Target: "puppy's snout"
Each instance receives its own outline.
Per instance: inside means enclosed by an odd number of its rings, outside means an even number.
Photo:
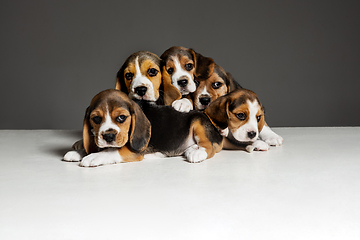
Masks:
[[[250,139],[252,139],[256,136],[256,132],[255,131],[251,131],[247,133],[247,134],[249,138]]]
[[[139,87],[136,87],[135,89],[135,93],[140,96],[141,96],[141,97],[145,95],[147,90],[147,87],[143,86]]]
[[[184,87],[188,84],[188,80],[186,79],[180,79],[179,81],[178,79],[178,84],[180,87]]]
[[[199,100],[202,105],[207,106],[210,102],[211,101],[210,97],[201,97]]]
[[[102,134],[103,139],[108,143],[110,143],[114,141],[116,136],[116,134],[112,133],[105,133],[107,134]]]

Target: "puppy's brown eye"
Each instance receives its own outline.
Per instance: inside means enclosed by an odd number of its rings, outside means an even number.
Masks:
[[[121,116],[118,116],[115,120],[120,123],[126,122],[125,121],[127,118],[127,116],[123,115],[119,115]]]
[[[262,116],[260,115],[261,116],[257,116],[257,122],[260,122]]]
[[[212,83],[212,87],[215,89],[221,88],[220,87],[224,84],[220,82],[214,82],[216,83]]]
[[[148,71],[149,76],[153,77],[157,75],[158,72],[159,71],[154,68],[150,68]]]
[[[194,82],[197,88],[199,86],[200,82],[198,80],[194,80]]]
[[[187,63],[189,64],[185,64],[185,68],[188,72],[189,71],[193,69],[193,64],[191,63]]]
[[[125,78],[128,80],[132,80],[132,79],[134,75],[135,74],[133,74],[129,72],[125,74]]]
[[[167,69],[168,74],[172,74],[174,70],[173,68],[168,68],[170,69]]]
[[[246,120],[246,116],[247,117],[245,113],[239,113],[235,115],[237,116],[236,117],[240,120],[242,121]]]
[[[96,116],[92,118],[92,121],[96,124],[100,124],[102,122],[102,118],[98,116]]]

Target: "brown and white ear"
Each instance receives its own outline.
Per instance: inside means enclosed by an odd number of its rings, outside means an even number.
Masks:
[[[229,72],[226,72],[227,78],[228,93],[229,93],[235,90],[236,89],[240,89],[242,88],[240,84],[236,82],[236,81],[233,77]]]
[[[195,74],[194,72],[195,77],[203,79],[206,79],[210,77],[214,70],[215,64],[214,60],[211,58],[202,56],[201,54],[193,52],[195,53]]]
[[[91,131],[90,118],[90,107],[88,107],[85,114],[83,126],[83,142],[84,148],[87,154],[93,153],[98,151],[98,146],[97,148],[96,144],[94,140],[94,137]]]
[[[179,90],[173,85],[172,85],[170,76],[166,70],[166,69],[164,65],[162,68],[162,83],[164,92],[163,95],[164,105],[170,105],[176,100],[182,99],[181,98],[182,96]]]
[[[136,152],[140,152],[144,150],[147,146],[150,140],[151,134],[151,126],[150,122],[145,115],[137,103],[131,101],[131,109],[132,107],[131,116],[131,128],[129,134],[130,134],[129,141],[131,148]]]
[[[118,72],[117,75],[117,79],[115,89],[119,90],[127,94],[129,94],[128,90],[125,83],[124,74],[124,70],[122,66],[121,68]]]
[[[228,127],[228,110],[227,112],[228,106],[228,98],[225,96],[221,96],[211,103],[204,111],[205,113],[215,125],[221,129],[224,129]]]

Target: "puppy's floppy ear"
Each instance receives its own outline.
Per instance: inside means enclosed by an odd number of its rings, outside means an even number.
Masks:
[[[194,53],[195,55],[194,59],[195,63],[195,71],[194,73],[195,77],[205,79],[209,78],[209,76],[213,73],[215,65],[215,63],[213,59],[208,57],[205,57],[191,49]]]
[[[228,93],[234,91],[236,89],[240,89],[242,88],[240,84],[236,82],[236,81],[233,77],[229,72],[226,72],[227,78],[226,82],[228,87]]]
[[[229,104],[228,99],[225,95],[218,98],[209,105],[204,111],[205,113],[215,125],[221,129],[224,129],[228,127],[228,108]]]
[[[181,99],[182,96],[179,90],[171,83],[171,79],[167,71],[166,72],[166,68],[163,64],[162,69],[162,83],[164,92],[163,95],[164,105],[170,105],[176,100]]]
[[[147,146],[150,140],[151,134],[151,126],[150,122],[145,115],[141,109],[138,104],[133,101],[131,101],[131,128],[129,134],[130,134],[129,141],[131,148],[136,152],[140,152],[144,150]]]
[[[93,153],[98,151],[98,148],[95,143],[93,134],[91,130],[90,119],[90,107],[88,107],[85,114],[83,126],[83,142],[84,148],[87,154]]]
[[[118,72],[117,74],[117,78],[116,85],[115,89],[119,90],[127,94],[129,94],[128,90],[125,83],[124,74],[124,67],[125,63]]]

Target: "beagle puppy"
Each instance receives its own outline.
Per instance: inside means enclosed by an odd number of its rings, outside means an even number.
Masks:
[[[162,61],[156,54],[146,51],[140,51],[134,53],[129,56],[121,67],[117,74],[117,80],[115,89],[120,90],[129,95],[131,99],[145,100],[147,101],[156,102],[159,104],[169,104],[176,99],[181,97],[181,95],[177,88],[170,83],[162,80]]]
[[[124,162],[141,161],[143,158],[143,152],[147,146],[150,139],[151,126],[150,123],[138,105],[134,102],[123,92],[114,89],[110,89],[101,92],[94,97],[86,111],[83,127],[83,142],[84,150],[70,151],[64,155],[64,161],[81,161],[79,166],[89,167]]]
[[[216,64],[215,64],[214,68],[209,77],[205,78],[197,77],[195,80],[197,87],[196,91],[192,94],[194,109],[199,110],[203,110],[213,101],[219,97],[228,93],[236,89],[242,88],[234,79],[230,73],[226,72],[223,68]]]
[[[180,112],[169,106],[162,106],[151,104],[145,101],[138,102],[151,124],[151,138],[145,153],[148,154],[155,154],[156,157],[167,157],[184,155],[190,163],[197,163],[212,157],[223,148],[230,149],[241,149],[250,152],[254,150],[267,150],[268,145],[262,141],[258,140],[259,133],[262,129],[265,123],[264,110],[256,94],[249,90],[243,89],[239,89],[220,97],[209,105],[210,106],[203,111]],[[153,156],[146,155],[146,159]]]
[[[204,69],[208,68],[209,77],[203,77],[199,76],[195,78],[195,82],[198,88],[192,93],[192,97],[194,109],[199,110],[203,110],[207,108],[213,101],[220,97],[237,89],[241,89],[242,88],[234,79],[230,73],[226,72],[223,68],[216,64],[213,67],[211,63],[202,67]],[[271,130],[271,129],[265,122],[265,125],[262,129],[260,133],[260,138],[264,141],[271,146],[280,146],[283,142],[283,138]]]
[[[246,89],[237,89],[216,99],[204,110],[205,115],[207,115],[211,121],[219,130],[222,136],[224,136],[223,147],[225,149],[245,149],[249,152],[256,150],[261,151],[268,150],[268,144],[260,140],[259,139],[259,134],[265,126],[265,120],[264,109],[257,96],[254,92]]]
[[[215,64],[213,59],[203,56],[197,53],[193,50],[188,48],[177,46],[173,46],[165,51],[160,57],[163,60],[165,69],[169,75],[171,80],[171,84],[177,88],[181,92],[182,99],[178,99],[171,104],[176,109],[180,111],[189,111],[193,109],[193,105],[190,99],[185,97],[196,90],[196,85],[194,79],[196,77],[204,78],[208,78]]]

